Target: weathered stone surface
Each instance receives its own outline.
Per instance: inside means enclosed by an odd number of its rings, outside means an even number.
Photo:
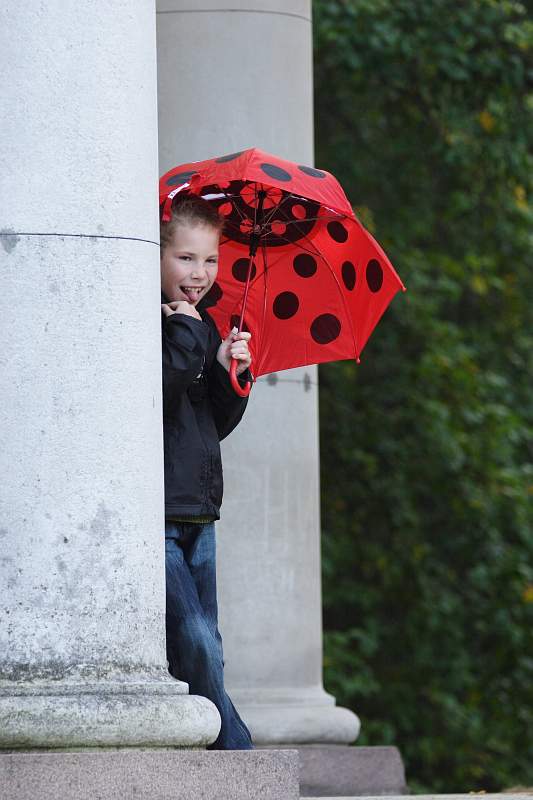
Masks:
[[[347,744],[355,739],[359,731],[359,720],[351,710],[336,706],[333,696],[317,686],[313,689],[299,690],[274,691],[258,688],[253,699],[249,691],[245,693],[237,689],[233,694],[234,701],[246,720],[252,733],[254,744],[261,746],[277,747],[282,745],[292,747],[321,743],[328,744]]]
[[[476,793],[472,794],[442,794],[416,795],[416,800],[472,800]],[[497,793],[481,794],[483,800],[529,800],[530,793],[522,794],[515,794],[507,793]],[[351,798],[347,796],[322,796],[320,800],[382,800],[382,796],[378,795],[369,795],[363,796],[355,795]],[[405,800],[405,796],[390,795],[387,800]],[[312,799],[301,796],[300,800],[310,800]]]
[[[186,694],[186,684],[167,678],[158,679],[146,674],[137,682],[126,681],[113,683],[102,681],[94,684],[84,683],[66,685],[60,681],[55,684],[13,686],[10,682],[0,683],[0,748],[51,748],[130,746],[158,747],[162,744],[184,747],[206,746],[216,738],[220,729],[220,715],[213,703],[203,697]]]
[[[0,321],[0,476],[0,747],[39,747],[106,744],[202,746],[216,738],[221,721],[217,710],[206,698],[189,698],[186,684],[171,679],[166,666],[159,239],[157,203],[157,97],[154,0],[71,3],[55,0],[23,6],[16,0],[4,0],[0,30],[0,60],[5,82],[3,100],[10,111],[0,129],[0,197],[7,199],[2,210]]]
[[[371,795],[400,795],[408,793],[403,763],[398,748],[389,746],[380,746],[370,747],[327,745],[298,745],[300,771],[300,793],[309,797]]]
[[[0,784],[5,800],[145,800],[262,800],[298,800],[298,757],[296,751],[274,751],[123,750],[117,751],[54,753],[13,753],[0,755]]]

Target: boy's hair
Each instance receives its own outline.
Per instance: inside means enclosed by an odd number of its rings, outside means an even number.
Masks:
[[[184,224],[193,226],[204,225],[215,229],[221,234],[224,224],[224,218],[220,216],[216,208],[206,200],[196,194],[178,194],[173,201],[171,209],[171,219],[167,222],[160,222],[160,240],[161,252],[169,244],[174,235],[177,225]]]

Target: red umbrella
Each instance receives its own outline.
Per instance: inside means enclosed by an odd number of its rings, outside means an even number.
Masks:
[[[190,192],[204,197],[214,204],[226,222],[221,242],[218,277],[205,300],[223,339],[232,327],[253,332],[250,346],[255,377],[280,370],[322,362],[354,358],[358,361],[368,338],[396,292],[405,287],[381,247],[357,219],[338,181],[326,171],[284,160],[255,148],[240,152],[175,167],[161,177],[159,185],[163,221],[169,221],[172,201],[178,192]],[[232,365],[232,382],[237,393],[243,392],[235,378],[236,361]]]

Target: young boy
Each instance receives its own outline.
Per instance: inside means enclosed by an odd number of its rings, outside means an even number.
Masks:
[[[217,276],[219,239],[223,223],[215,208],[198,196],[179,196],[175,198],[171,221],[161,224],[161,257],[164,457],[165,461],[166,573],[167,597],[166,628],[167,654],[171,675],[188,683],[190,694],[208,697],[217,707],[221,716],[221,729],[217,739],[207,749],[253,749],[250,733],[224,689],[222,640],[218,627],[215,530],[222,498],[222,470],[219,441],[233,430],[242,417],[247,401],[236,394],[230,384],[229,369],[232,357],[239,361],[237,372],[244,384],[250,377],[248,371],[251,361],[248,345],[250,334],[232,332],[223,342],[203,302]]]

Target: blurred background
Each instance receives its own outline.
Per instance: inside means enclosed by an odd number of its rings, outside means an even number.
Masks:
[[[364,350],[360,366],[348,361],[320,367],[321,477],[325,687],[362,719],[358,745],[397,744],[402,754],[412,792],[496,791],[533,783],[533,289],[531,179],[533,125],[533,3],[477,0],[314,0],[314,31],[316,164],[339,177],[360,219],[381,243],[409,290],[396,296]]]

